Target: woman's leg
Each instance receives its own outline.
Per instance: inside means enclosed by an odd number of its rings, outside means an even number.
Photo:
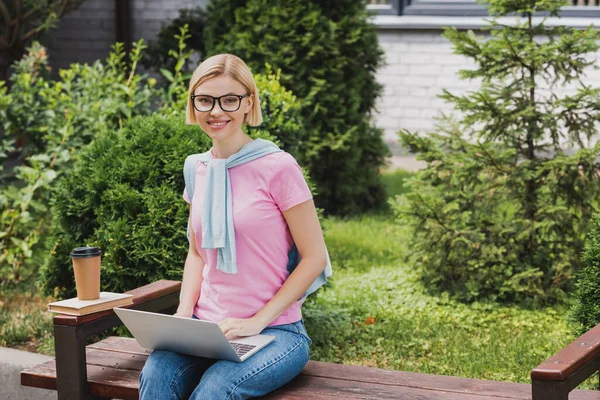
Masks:
[[[140,375],[139,394],[139,398],[143,400],[152,399],[182,399],[187,398],[198,384],[203,374],[215,361],[201,357],[189,356],[169,351],[159,350],[155,350],[149,356],[144,366]]]
[[[310,340],[307,335],[301,320],[295,323],[266,328],[262,333],[275,336],[275,340],[245,361],[240,363],[222,360],[216,362],[206,370],[198,385],[191,395],[190,400],[198,400],[202,399],[221,400],[246,399],[252,397],[259,397],[275,390],[290,381],[300,373],[308,361]]]

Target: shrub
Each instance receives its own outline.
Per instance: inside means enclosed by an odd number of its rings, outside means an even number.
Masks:
[[[98,61],[92,65],[73,64],[70,68],[59,71],[60,81],[49,80],[47,54],[43,47],[34,42],[25,57],[16,64],[11,79],[10,89],[0,85],[0,114],[2,122],[0,140],[0,163],[11,153],[24,164],[2,174],[0,190],[0,284],[13,283],[30,277],[44,261],[47,256],[43,238],[48,232],[50,212],[48,202],[53,193],[55,182],[63,172],[69,169],[79,153],[80,148],[91,141],[98,131],[108,127],[116,128],[123,121],[135,115],[149,113],[152,84],[134,73],[143,45],[139,41],[130,55],[132,65],[130,70],[125,66],[123,46],[116,44],[105,65]]]
[[[208,150],[211,144],[209,138],[196,126],[185,125],[183,115],[162,116],[158,113],[150,117],[138,117],[125,124],[123,130],[106,130],[82,151],[75,166],[60,183],[53,204],[53,221],[48,247],[52,249],[49,263],[42,268],[40,284],[44,292],[59,297],[74,297],[74,280],[69,252],[75,247],[94,244],[105,251],[102,261],[102,289],[112,291],[124,291],[160,279],[180,279],[187,251],[186,226],[190,208],[183,199],[183,164],[187,155]],[[265,123],[249,132],[251,136],[273,140],[284,148],[295,145],[285,143],[303,130],[299,105],[292,94],[280,85],[276,75],[256,75],[260,96],[265,99]]]
[[[175,70],[177,58],[172,56],[171,52],[178,48],[178,40],[177,36],[186,24],[189,28],[189,38],[185,42],[186,46],[193,51],[199,53],[200,55],[204,53],[204,41],[203,37],[205,14],[204,10],[199,7],[188,9],[180,9],[178,17],[162,25],[156,40],[148,42],[148,49],[144,52],[141,63],[144,67],[156,70],[163,69],[170,71]],[[189,71],[189,63],[187,60],[182,70]]]
[[[59,297],[74,296],[74,281],[69,253],[76,246],[95,245],[103,249],[102,266],[102,290],[125,291],[158,279],[180,278],[187,248],[185,229],[189,208],[182,198],[183,184],[182,166],[186,156],[195,152],[207,150],[210,146],[208,138],[196,127],[186,125],[182,118],[153,116],[146,118],[135,118],[121,130],[107,130],[82,151],[74,168],[59,185],[53,204],[53,219],[50,243],[52,249],[50,263],[41,270],[42,288],[45,293]]]
[[[59,70],[60,79],[55,81],[50,79],[47,51],[40,44],[34,43],[24,58],[15,64],[9,91],[5,94],[8,98],[6,103],[3,140],[10,139],[16,140],[21,159],[26,160],[29,156],[46,152],[48,148],[56,146],[63,138],[62,131],[68,130],[69,135],[63,144],[77,148],[91,141],[95,134],[105,126],[118,127],[122,120],[138,115],[150,113],[150,101],[153,94],[152,84],[136,74],[135,67],[145,46],[140,41],[134,45],[134,49],[130,56],[130,61],[133,65],[133,70],[129,70],[126,64],[124,46],[120,43],[115,44],[111,53],[105,63],[97,61],[91,65],[72,64],[69,69]]]
[[[255,79],[258,89],[261,106],[263,121],[261,125],[256,127],[247,127],[247,133],[253,137],[260,137],[274,141],[283,149],[292,154],[298,154],[303,145],[303,138],[305,131],[304,122],[302,118],[300,102],[292,92],[283,87],[280,81],[280,71],[274,72],[268,64],[263,74],[256,74]],[[298,161],[303,166],[303,160],[299,158]]]
[[[576,84],[586,68],[594,63],[585,57],[585,53],[598,51],[599,34],[591,28],[583,31],[557,26],[534,25],[530,17],[535,12],[546,12],[556,16],[562,4],[560,0],[530,1],[522,4],[511,0],[496,0],[489,3],[490,12],[495,15],[524,14],[523,22],[507,25],[491,21],[491,36],[485,41],[471,33],[448,28],[444,35],[454,44],[455,52],[473,59],[476,68],[459,72],[462,78],[481,79],[481,88],[458,97],[446,91],[441,97],[452,103],[463,116],[458,122],[448,118],[441,120],[437,131],[425,138],[411,132],[401,132],[401,141],[427,163],[427,167],[418,173],[412,192],[395,203],[402,221],[415,227],[412,260],[422,268],[426,286],[435,291],[449,291],[462,300],[471,301],[482,299],[525,302],[547,302],[563,300],[573,284],[573,277],[580,265],[580,254],[591,217],[597,208],[600,194],[599,167],[600,143],[592,147],[584,146],[596,132],[595,123],[600,117],[597,101],[600,90],[581,85],[574,94],[559,96],[558,88],[570,83]],[[564,146],[575,148],[574,154],[564,151]]]
[[[591,228],[586,238],[586,242],[582,255],[582,259],[583,269],[578,275],[576,283],[576,290],[574,294],[574,303],[569,316],[571,321],[575,323],[576,326],[574,334],[578,336],[584,333],[599,323],[600,323],[600,214],[597,214],[593,220]]]
[[[307,166],[319,193],[316,201],[327,212],[341,214],[362,212],[385,205],[385,196],[379,173],[388,151],[382,140],[382,131],[370,125],[369,121],[375,100],[382,89],[375,79],[375,72],[382,62],[382,55],[375,30],[369,25],[363,1],[355,0],[290,2],[286,1],[249,0],[244,1],[214,0],[207,8],[205,37],[207,55],[226,52],[238,55],[255,71],[263,71],[266,62],[281,70],[281,83],[301,99],[303,118],[308,129],[295,156]]]

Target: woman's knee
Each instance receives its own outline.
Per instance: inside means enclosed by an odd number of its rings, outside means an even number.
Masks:
[[[259,353],[243,363],[226,362],[218,362],[206,371],[189,400],[202,399],[217,399],[238,400],[263,396],[275,390],[289,382],[300,373],[308,361],[309,357],[309,346],[305,338],[301,338],[290,347],[268,359],[264,359],[259,362],[251,362],[260,360]]]
[[[197,384],[205,369],[202,364],[203,359],[195,357],[187,356],[168,351],[155,350],[148,358],[141,372],[139,388],[140,399],[179,399],[187,397],[193,390]]]

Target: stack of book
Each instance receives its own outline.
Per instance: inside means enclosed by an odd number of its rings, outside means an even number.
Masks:
[[[133,295],[129,294],[106,292],[100,292],[100,298],[93,300],[80,300],[76,298],[67,299],[50,303],[48,305],[48,311],[56,313],[79,316],[110,309],[117,307],[129,305],[133,303]]]

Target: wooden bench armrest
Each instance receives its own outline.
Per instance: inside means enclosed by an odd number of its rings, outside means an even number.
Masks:
[[[179,299],[179,294],[181,286],[181,281],[160,280],[126,292],[133,295],[133,304],[122,307],[142,310],[159,312],[177,306]],[[113,319],[117,316],[112,309],[97,312],[81,316],[76,316],[57,314],[54,318],[54,325],[71,326],[78,326],[108,319]]]
[[[534,400],[541,399],[567,398],[568,392],[574,389],[582,382],[596,372],[600,367],[600,323],[543,362],[531,371],[531,376],[533,387]],[[536,396],[536,390],[542,390],[538,388],[552,388],[556,392],[561,392],[563,397],[548,397],[548,394]]]
[[[81,316],[58,315],[54,317],[54,333],[57,391],[59,400],[68,400],[75,399],[82,400],[88,398],[87,368],[86,355],[86,339],[92,335],[102,332],[113,327],[122,325],[121,321],[112,309]],[[156,312],[174,311],[179,302],[181,283],[177,281],[161,280],[127,292],[133,295],[133,304],[126,307],[128,308]]]

